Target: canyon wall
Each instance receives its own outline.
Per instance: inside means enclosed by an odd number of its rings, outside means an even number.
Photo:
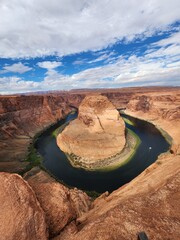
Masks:
[[[55,94],[51,95],[10,96],[1,96],[0,99],[0,171],[16,172],[20,172],[26,167],[27,163],[23,161],[27,153],[28,147],[34,136],[37,133],[66,116],[72,109],[72,107],[77,107],[83,98],[83,95],[72,95],[70,98],[68,94],[59,95]]]
[[[161,130],[165,130],[169,134],[172,139],[172,151],[175,151],[178,155],[180,152],[180,130],[179,132],[180,126],[180,91],[178,88],[174,91],[158,92],[154,92],[143,94],[135,94],[131,99],[127,105],[126,113],[135,117],[144,119],[151,122],[157,126]]]

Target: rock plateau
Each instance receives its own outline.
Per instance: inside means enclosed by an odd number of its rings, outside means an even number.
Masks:
[[[57,143],[61,150],[69,154],[74,154],[74,155],[82,158],[85,162],[89,161],[90,162],[95,160],[96,161],[110,157],[118,153],[124,148],[126,140],[125,137],[125,125],[123,120],[111,102],[105,96],[99,95],[90,95],[86,96],[79,107],[78,117],[74,120],[58,135],[57,139]]]

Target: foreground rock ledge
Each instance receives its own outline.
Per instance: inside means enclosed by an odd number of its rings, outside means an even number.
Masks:
[[[52,240],[101,240],[110,240],[114,239],[121,240],[136,240],[138,232],[145,231],[149,239],[154,240],[166,240],[170,239],[175,240],[179,240],[180,232],[180,214],[179,209],[180,205],[179,201],[180,197],[180,193],[179,189],[180,183],[180,156],[171,154],[162,154],[155,163],[150,166],[137,177],[128,184],[118,189],[109,195],[103,194],[93,202],[93,205],[91,210],[78,219],[78,225],[72,222],[63,230],[59,236]]]
[[[37,167],[35,167],[25,174],[24,178],[33,189],[40,204],[45,213],[46,217],[46,222],[48,226],[50,238],[51,237],[58,235],[65,226],[75,219],[82,216],[85,212],[89,211],[91,203],[90,199],[87,194],[75,188],[73,189],[69,189],[61,184],[51,177],[45,172]]]
[[[3,240],[44,240],[48,239],[47,231],[46,228],[45,215],[33,191],[29,185],[19,175],[15,174],[4,173],[0,173],[0,235],[1,233],[0,239]]]
[[[85,97],[80,106],[79,111],[78,118],[73,121],[58,135],[57,139],[57,143],[61,150],[70,155],[74,155],[82,158],[81,161],[85,161],[86,164],[113,156],[120,152],[124,148],[126,140],[125,137],[125,125],[123,120],[111,102],[105,96],[99,95],[91,95]]]

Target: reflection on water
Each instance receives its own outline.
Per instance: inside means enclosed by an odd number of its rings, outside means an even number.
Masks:
[[[93,191],[101,192],[108,191],[110,192],[130,181],[139,174],[152,163],[156,160],[159,154],[165,152],[169,149],[169,145],[164,138],[156,128],[151,124],[141,120],[136,119],[132,117],[125,115],[124,116],[133,122],[133,126],[127,123],[126,122],[126,126],[137,134],[141,140],[141,143],[131,161],[125,165],[115,170],[108,172],[94,172],[86,171],[82,169],[73,168],[70,164],[65,155],[58,147],[56,143],[56,139],[53,137],[52,132],[58,127],[64,123],[77,117],[77,113],[69,114],[65,120],[61,120],[55,125],[44,132],[39,138],[36,143],[36,147],[38,151],[44,158],[43,165],[55,176],[67,184],[73,186],[86,190]]]

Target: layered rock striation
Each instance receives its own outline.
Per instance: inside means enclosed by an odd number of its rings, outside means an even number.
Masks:
[[[58,135],[57,139],[57,143],[61,150],[70,155],[74,155],[84,160],[84,162],[89,163],[111,157],[122,151],[125,145],[126,140],[125,137],[125,124],[119,113],[115,108],[111,102],[105,96],[99,95],[90,95],[85,97],[81,104],[79,108],[78,118],[73,121]]]
[[[164,92],[154,92],[143,94],[136,94],[132,97],[127,106],[126,113],[135,117],[144,119],[144,120],[152,122],[162,133],[166,138],[172,145],[172,151],[176,153],[176,154],[180,154],[180,131],[177,130],[180,128],[180,90],[178,89]],[[169,136],[163,131],[164,129],[169,135]]]
[[[27,154],[29,145],[33,138],[35,134],[41,131],[45,128],[61,119],[67,115],[71,111],[73,106],[79,105],[83,98],[83,95],[78,95],[80,94],[70,96],[67,94],[56,95],[58,94],[51,95],[45,94],[47,95],[28,95],[6,96],[0,96],[0,171],[16,172],[20,172],[24,170],[28,163],[26,162],[22,162],[25,158]]]

